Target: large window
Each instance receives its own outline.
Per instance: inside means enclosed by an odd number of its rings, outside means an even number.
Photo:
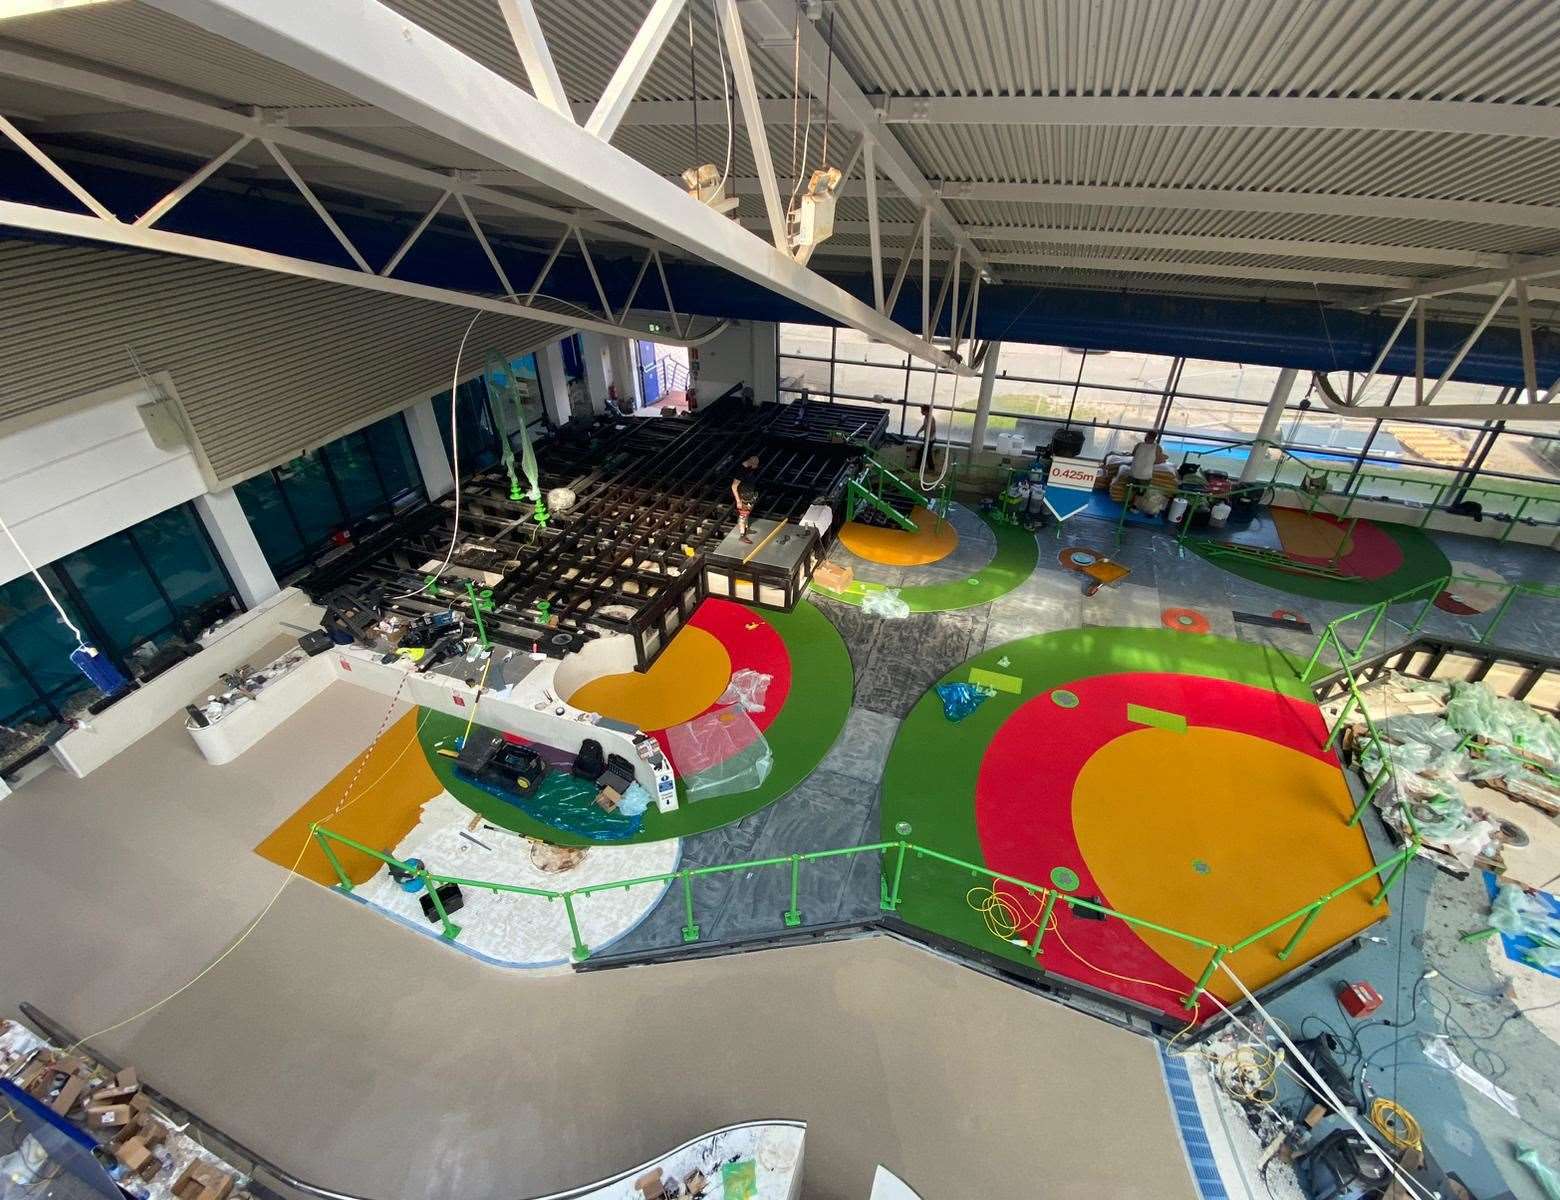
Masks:
[[[1268,366],[1126,352],[1003,343],[985,436],[987,445],[1028,450],[1048,444],[1052,432],[1068,423],[1085,435],[1083,455],[1094,458],[1125,449],[1154,430],[1174,459],[1189,457],[1237,473],[1244,465],[1282,371]],[[1560,524],[1560,435],[1468,421],[1407,421],[1332,413],[1310,391],[1303,373],[1290,392],[1277,436],[1283,451],[1270,452],[1260,475],[1293,484],[1308,474],[1327,473],[1331,488],[1384,499],[1442,506],[1463,499],[1477,501],[1486,513]],[[852,330],[784,323],[780,328],[779,388],[782,396],[811,395],[857,404],[876,404],[890,411],[889,432],[911,434],[920,426],[919,406],[936,403],[939,436],[968,445],[979,388],[976,379],[956,379]],[[1362,398],[1372,405],[1413,405],[1414,380],[1385,375],[1372,378]],[[1512,393],[1494,386],[1448,382],[1430,405],[1500,402]],[[1340,382],[1352,388],[1365,382],[1357,377]]]
[[[239,607],[232,586],[201,524],[188,504],[169,510],[72,553],[39,570],[84,636],[130,678],[141,676],[161,649],[176,641],[192,639],[204,626]],[[36,580],[29,573],[0,587],[0,725],[41,724],[70,715],[99,695],[68,658],[76,643]]]
[[[280,577],[304,565],[341,536],[368,522],[378,521],[426,495],[403,416],[396,414],[238,484],[235,490],[270,567]]]

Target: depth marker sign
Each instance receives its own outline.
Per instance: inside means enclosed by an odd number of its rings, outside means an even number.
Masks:
[[[1095,482],[1100,475],[1101,463],[1094,460],[1058,457],[1052,460],[1044,491],[1044,501],[1057,520],[1062,521],[1089,508]]]

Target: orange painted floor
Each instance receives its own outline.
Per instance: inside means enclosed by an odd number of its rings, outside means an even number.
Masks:
[[[1181,732],[1146,727],[1124,735],[1095,751],[1078,777],[1071,808],[1078,841],[1102,890],[1121,911],[1154,919],[1226,945],[1237,942],[1295,907],[1292,897],[1317,898],[1374,865],[1359,830],[1345,824],[1351,808],[1347,784],[1335,765],[1286,746],[1232,730],[1192,726]],[[1369,904],[1370,889],[1358,888],[1324,908],[1306,938],[1308,947],[1332,946],[1363,930],[1382,914]],[[1266,986],[1295,966],[1275,958],[1293,931],[1293,926],[1230,958],[1231,967],[1253,988]],[[1141,929],[1138,934],[1164,959],[1194,979],[1207,961],[1207,952],[1182,940]],[[1275,912],[1275,890],[1262,885],[1277,869],[1284,873],[1283,896]],[[1234,984],[1221,977],[1212,988],[1224,1000],[1236,999]],[[1297,839],[1306,845],[1304,855],[1286,849]]]
[[[421,710],[413,710],[387,729],[364,761],[361,754],[258,845],[255,853],[286,869],[297,863],[297,873],[322,884],[335,885],[338,877],[309,832],[316,821],[332,831],[388,852],[417,824],[422,804],[443,790],[418,743],[417,728]],[[355,884],[365,882],[379,869],[380,861],[338,845],[334,850],[345,871]],[[350,796],[346,789],[357,776]]]
[[[1330,559],[1335,555],[1341,558],[1347,556],[1353,548],[1353,540],[1344,527],[1297,509],[1273,507],[1270,511],[1284,551],[1293,556],[1316,559]]]
[[[958,547],[958,533],[952,524],[924,507],[915,510],[910,518],[917,527],[914,532],[897,527],[882,527],[853,521],[842,525],[838,539],[848,550],[862,558],[885,565],[902,566],[916,566],[934,563],[948,556]]]
[[[643,730],[661,730],[693,719],[715,702],[728,685],[732,671],[729,655],[719,640],[708,632],[690,624],[681,628],[646,673],[632,672],[602,676],[580,687],[565,699],[574,707],[632,724]]]

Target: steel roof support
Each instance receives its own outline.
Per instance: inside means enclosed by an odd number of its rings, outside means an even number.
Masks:
[[[0,114],[0,132],[20,149],[81,203],[103,221],[118,223],[118,217],[105,207],[8,119]]]
[[[884,312],[884,291],[881,234],[879,218],[876,181],[875,153],[871,139],[862,138],[863,160],[863,173],[867,196],[869,247],[872,263],[874,305],[878,312]]]
[[[1518,322],[1520,349],[1524,374],[1524,387],[1530,403],[1539,403],[1539,391],[1533,342],[1528,290],[1526,280],[1518,279],[1515,284],[1515,292],[1518,304]]]
[[[613,309],[608,300],[587,245],[577,227],[574,233],[589,275],[592,281],[604,314],[609,321],[613,319]]]
[[[270,0],[262,6],[246,0],[147,0],[154,6],[396,115],[422,129],[455,142],[531,180],[773,290],[824,315],[944,368],[968,373],[939,348],[875,312],[870,306],[686,194],[680,187],[555,112],[526,92],[375,0]]]
[[[504,294],[512,300],[517,297],[509,279],[486,236],[471,210],[464,196],[457,195],[456,200],[469,226],[498,278]]]
[[[1560,275],[1560,254],[1509,261],[1501,266],[1434,278],[1404,289],[1369,298],[1371,304],[1384,304],[1488,287],[1515,281],[1528,281],[1549,276]]]
[[[262,143],[316,214],[363,272],[373,273],[366,261],[318,198],[280,149],[272,142],[262,139]]]
[[[231,146],[210,160],[138,217],[133,223],[138,226],[152,226],[253,140],[250,135],[241,135]]]
[[[425,215],[409,233],[379,273],[383,276],[391,276],[406,254],[443,208],[450,198],[453,192],[446,188]]]
[[[893,133],[880,122],[876,107],[838,61],[829,79],[831,50],[809,20],[796,21],[797,0],[744,0],[743,6],[759,45],[766,49],[785,70],[790,71],[796,51],[814,94],[830,93],[828,114],[876,145],[881,171],[900,191],[931,210],[933,220],[951,241],[963,245],[966,259],[979,269],[989,268],[979,248],[971,240]]]
[[[621,337],[628,331],[617,325],[572,313],[561,313],[504,299],[388,278],[377,274],[263,251],[243,246],[52,209],[0,200],[0,225],[259,269],[383,293],[471,308],[562,327],[566,330],[588,330]],[[710,330],[695,337],[664,338],[670,344],[697,346],[724,329],[728,322],[718,320]]]
[[[1510,281],[1505,284],[1481,319],[1475,326],[1436,382],[1425,396],[1422,403],[1427,406],[1433,403],[1435,397],[1461,364],[1478,339],[1493,319],[1515,286],[1515,281]]]
[[[499,7],[536,98],[560,115],[573,122],[574,118],[531,0],[498,0]]]
[[[765,206],[773,242],[777,250],[790,256],[786,211],[780,200],[778,180],[774,169],[741,19],[735,0],[716,0],[723,37]]]
[[[654,5],[637,32],[628,50],[585,123],[585,128],[597,136],[610,141],[621,121],[687,0],[656,0]]]

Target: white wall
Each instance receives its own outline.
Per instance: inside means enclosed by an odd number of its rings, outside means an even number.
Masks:
[[[207,486],[193,449],[185,442],[168,450],[157,448],[136,406],[152,401],[142,384],[115,387],[56,407],[50,420],[0,426],[0,516],[36,564],[45,564],[204,493]],[[8,540],[0,538],[0,584],[26,573],[27,568]]]
[[[744,383],[753,388],[755,399],[760,402],[777,399],[777,327],[772,322],[731,322],[729,328],[697,349],[698,375],[695,387],[701,404],[712,401],[735,384]]]

